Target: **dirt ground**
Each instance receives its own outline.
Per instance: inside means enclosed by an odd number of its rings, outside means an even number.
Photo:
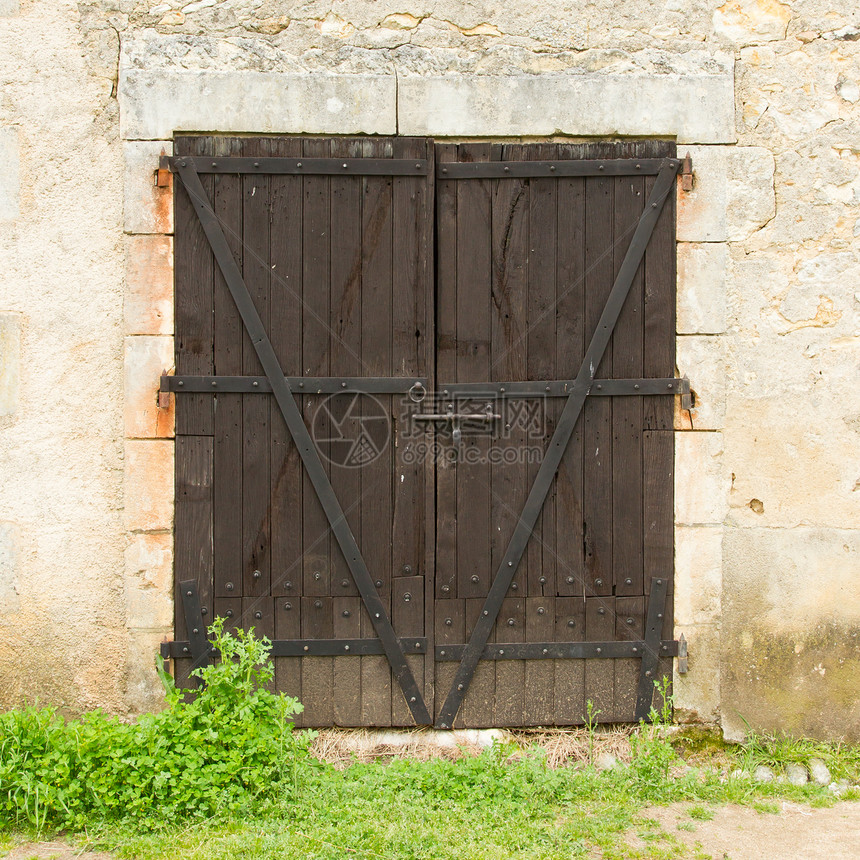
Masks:
[[[692,849],[698,847],[703,854],[713,860],[853,860],[860,857],[860,802],[842,802],[829,809],[811,808],[782,800],[779,813],[759,812],[748,807],[728,806],[714,809],[714,817],[708,821],[697,820],[690,816],[691,804],[683,804],[647,809],[640,816],[657,821],[665,831]],[[629,839],[631,845],[644,846],[639,839]]]

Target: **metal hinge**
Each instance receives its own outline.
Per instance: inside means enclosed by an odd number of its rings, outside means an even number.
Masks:
[[[692,160],[691,155],[688,151],[683,159],[680,172],[681,180],[681,187],[684,192],[691,192],[693,188],[693,179]]]

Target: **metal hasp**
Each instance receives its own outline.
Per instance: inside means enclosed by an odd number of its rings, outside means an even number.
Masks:
[[[192,664],[189,670],[189,677],[194,679],[195,686],[199,687],[201,683],[200,679],[190,674],[193,670],[210,664],[210,648],[203,621],[197,585],[195,581],[185,581],[180,583],[180,591],[185,619],[189,637],[188,643],[184,643],[180,653],[172,656],[186,657],[191,656]]]
[[[306,473],[320,502],[390,665],[416,725],[429,725],[432,721],[422,695],[393,628],[387,611],[381,599],[296,402],[290,382],[285,375],[210,201],[198,175],[198,165],[217,163],[219,159],[182,156],[170,159],[171,166],[181,178],[266,377],[283,418],[299,453]],[[419,161],[412,161],[412,171],[417,174],[421,168]],[[265,169],[272,171],[278,165],[268,164]],[[257,159],[262,173],[264,159]],[[349,160],[342,160],[340,164],[349,164]]]
[[[593,383],[597,369],[605,352],[665,201],[673,191],[680,162],[676,159],[663,159],[660,165],[656,181],[640,218],[578,372],[510,541],[502,559],[437,721],[439,728],[451,728],[462,703],[496,622],[501,607],[515,574]],[[659,650],[659,636],[654,642],[655,661]],[[651,642],[650,623],[645,642]],[[649,620],[653,601],[653,591],[649,608]],[[642,684],[640,679],[640,700],[642,700]]]

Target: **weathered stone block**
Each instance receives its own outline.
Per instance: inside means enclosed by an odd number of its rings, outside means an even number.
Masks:
[[[161,642],[172,637],[172,625],[156,630],[138,629],[130,629],[127,640],[127,668],[125,698],[125,704],[131,714],[140,714],[158,711],[164,708],[164,693],[156,671],[156,658]]]
[[[173,237],[160,235],[134,235],[126,237],[126,287],[124,303],[124,313],[126,334],[173,335]]]
[[[156,71],[125,69],[120,75],[121,134],[124,139],[167,139],[176,131],[213,129],[222,132],[245,132],[331,134],[395,134],[397,129],[396,108],[396,81],[393,74],[339,75],[320,73],[282,73],[247,71],[184,70],[172,68]]]
[[[21,314],[10,312],[0,313],[0,418],[14,416],[18,408],[18,402],[20,382],[21,328]]]
[[[20,159],[17,129],[12,128],[0,128],[0,163],[3,167],[0,171],[0,222],[16,220],[20,213]],[[0,6],[0,14],[2,14],[2,6]]]
[[[173,524],[174,469],[174,444],[167,440],[127,440],[125,444],[124,489],[124,518],[126,530],[135,532],[158,531],[171,531]]]
[[[775,213],[774,184],[774,161],[772,153],[761,147],[709,147],[698,146],[688,148],[693,159],[694,185],[692,192],[678,191],[677,238],[679,242],[716,242],[745,240],[769,221]]]
[[[18,579],[16,542],[17,530],[13,523],[0,522],[0,615],[16,613],[20,608],[20,603]]]
[[[674,714],[676,721],[683,723],[714,723],[719,721],[721,708],[720,658],[721,652],[721,638],[719,624],[683,625],[675,624],[675,639],[683,633],[688,645],[688,672],[682,675],[677,672],[677,660],[673,680]]]
[[[691,429],[702,430],[722,429],[725,422],[726,377],[726,353],[725,342],[722,336],[684,335],[676,339],[676,364],[681,375],[688,375],[694,396],[694,408],[690,411]]]
[[[739,46],[784,39],[787,26],[792,17],[790,7],[774,0],[730,0],[714,11],[713,24],[715,33],[730,40]]]
[[[126,233],[155,234],[173,232],[173,195],[170,187],[158,188],[154,179],[160,154],[172,152],[172,142],[165,140],[126,142],[123,147],[124,157],[124,228]]]
[[[729,481],[726,475],[723,460],[723,445],[722,432],[694,431],[676,434],[675,441],[675,519],[677,525],[714,525],[722,523],[726,515]]]
[[[160,438],[173,436],[174,414],[174,400],[173,396],[169,407],[160,408],[157,401],[161,374],[172,368],[174,361],[174,339],[167,336],[133,336],[125,338],[125,353],[124,376],[125,382],[124,413],[125,433],[128,438]]]
[[[676,625],[686,625],[718,622],[721,608],[722,588],[722,552],[723,528],[718,526],[685,527],[681,526],[675,528],[675,571],[674,612]]]
[[[651,135],[656,134],[676,135],[681,143],[694,142],[709,143],[734,141],[734,103],[731,71],[718,75],[663,75],[637,71],[626,74],[579,73],[538,75],[521,77],[486,75],[407,76],[400,78],[398,92],[399,133],[404,134],[451,136],[575,134],[585,136]]]
[[[860,669],[860,594],[856,586],[860,564],[860,537],[856,529],[798,528],[729,528],[725,530],[722,629],[723,655],[721,670],[724,726],[732,737],[742,736],[747,730],[741,716],[756,730],[856,742],[860,737],[860,711],[857,706],[857,680]]]
[[[18,14],[19,10],[19,0],[0,0],[0,17],[10,17]]]
[[[729,261],[728,249],[725,243],[692,243],[682,242],[677,245],[677,328],[678,334],[720,334],[726,330],[726,280]]]
[[[125,589],[127,613],[127,623],[130,628],[169,628],[173,621],[173,601],[172,596],[173,574],[173,538],[169,533],[153,534],[132,534],[125,552]]]

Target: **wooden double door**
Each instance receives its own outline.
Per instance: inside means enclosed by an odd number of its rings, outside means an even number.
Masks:
[[[166,164],[175,174],[176,371],[161,384],[176,395],[175,640],[168,648],[180,677],[211,656],[202,633],[215,615],[272,638],[277,687],[304,702],[304,726],[514,726],[582,724],[589,700],[600,721],[626,722],[647,714],[656,680],[671,673],[673,542],[673,409],[687,382],[675,378],[674,144],[656,141],[615,144],[450,144],[412,138],[251,138],[180,136]]]

